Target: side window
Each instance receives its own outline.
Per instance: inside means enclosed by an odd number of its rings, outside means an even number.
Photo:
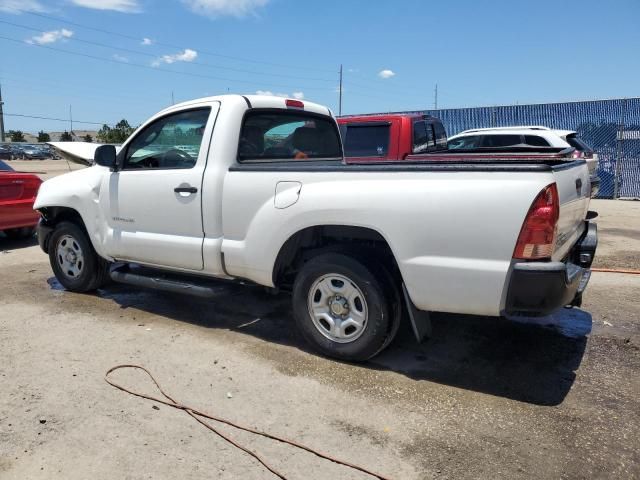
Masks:
[[[384,156],[388,153],[390,134],[390,125],[386,124],[382,125],[353,124],[351,125],[346,125],[344,136],[344,148],[346,157],[361,157]]]
[[[203,137],[204,130],[210,113],[209,108],[185,111],[165,116],[157,120],[146,127],[134,138],[127,148],[123,170],[148,169],[181,169],[192,168],[196,163]]]
[[[247,113],[243,121],[238,149],[238,161],[306,160],[319,159],[334,159],[343,157],[339,133],[335,122],[332,118],[304,112],[293,112],[285,110],[260,110],[256,109]]]
[[[521,145],[522,141],[520,135],[487,135],[483,137],[481,146],[485,148],[493,148],[508,147],[512,146]]]
[[[423,153],[433,148],[435,144],[433,129],[430,123],[421,120],[413,123],[413,153],[417,154],[419,153]]]
[[[447,147],[447,137],[445,129],[443,125],[438,121],[434,121],[433,126],[435,135],[435,139],[436,147],[446,149]]]
[[[477,147],[479,136],[466,136],[464,137],[460,137],[455,139],[449,140],[448,144],[448,148],[453,150],[458,149],[462,150],[473,149]]]
[[[546,147],[550,146],[548,142],[543,138],[539,136],[533,135],[525,135],[525,144],[532,146]]]

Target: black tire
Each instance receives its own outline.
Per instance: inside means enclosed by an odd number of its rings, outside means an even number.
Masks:
[[[295,279],[292,298],[294,315],[297,327],[302,336],[314,349],[327,356],[341,360],[352,361],[365,361],[374,356],[390,343],[390,336],[395,335],[397,328],[394,316],[394,308],[384,290],[388,280],[380,275],[380,270],[368,267],[363,263],[349,256],[338,253],[319,254],[304,264]],[[313,285],[332,275],[340,276],[349,280],[362,295],[365,307],[366,319],[356,338],[352,340],[337,340],[330,338],[329,327],[317,326],[317,322],[310,312],[310,304],[317,301],[323,304],[325,300],[325,293],[319,293],[320,289]],[[327,302],[331,302],[336,296],[328,296]]]
[[[107,283],[109,279],[109,263],[97,255],[83,228],[71,222],[62,222],[57,224],[50,236],[48,246],[50,263],[53,271],[59,282],[68,290],[82,293],[92,291]],[[82,261],[81,265],[74,265],[76,271],[64,271],[63,260],[58,251],[58,246],[67,246],[75,252],[81,252]]]
[[[23,227],[21,228],[9,229],[4,231],[5,235],[9,238],[14,240],[31,238],[35,233],[35,227]]]

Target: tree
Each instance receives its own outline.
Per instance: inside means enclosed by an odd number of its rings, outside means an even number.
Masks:
[[[114,143],[119,144],[124,142],[134,130],[130,125],[127,120],[123,119],[112,128],[105,124],[99,131],[96,138],[102,143]]]
[[[60,136],[60,141],[73,141],[73,139],[70,133],[66,131],[64,131]]]
[[[92,143],[93,141],[93,139],[91,135],[87,134],[83,137],[84,142]]]
[[[25,140],[23,132],[19,130],[10,130],[8,133],[12,142],[24,142],[27,140]]]
[[[38,132],[37,139],[38,142],[48,142],[52,139],[50,139],[50,135],[41,130],[41,131]]]

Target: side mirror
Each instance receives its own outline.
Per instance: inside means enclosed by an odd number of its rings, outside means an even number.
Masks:
[[[94,155],[94,160],[95,164],[107,167],[114,169],[116,166],[116,151],[115,146],[111,145],[101,145],[95,150]]]

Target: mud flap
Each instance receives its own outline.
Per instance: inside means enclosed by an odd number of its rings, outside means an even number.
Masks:
[[[420,343],[425,339],[431,337],[432,333],[432,326],[429,312],[418,310],[413,303],[410,298],[403,282],[402,289],[413,331],[417,341]]]

